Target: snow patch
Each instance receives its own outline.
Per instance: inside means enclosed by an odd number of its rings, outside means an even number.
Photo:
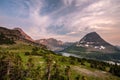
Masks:
[[[100,49],[101,50],[107,48],[103,46],[94,46],[95,49]]]
[[[89,45],[87,44],[84,45],[87,47],[89,47]]]
[[[102,46],[101,45],[99,49],[105,49],[107,47]]]
[[[98,46],[93,47],[96,49],[97,49],[100,47]]]

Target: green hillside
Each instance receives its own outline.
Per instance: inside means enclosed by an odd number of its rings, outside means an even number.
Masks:
[[[101,62],[92,60],[82,59],[77,58],[73,57],[67,57],[55,54],[54,52],[50,51],[45,48],[38,47],[25,43],[19,41],[15,43],[17,44],[9,45],[0,45],[0,65],[1,63],[0,70],[1,74],[0,75],[0,80],[120,80],[120,66],[111,65],[106,63]],[[115,70],[117,67],[117,71]]]

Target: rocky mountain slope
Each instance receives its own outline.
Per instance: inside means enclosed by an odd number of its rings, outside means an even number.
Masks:
[[[88,51],[98,51],[106,53],[112,53],[116,51],[116,47],[107,42],[103,39],[95,32],[90,32],[92,33],[89,33],[82,38],[76,45],[77,46],[85,47]]]
[[[9,29],[4,27],[0,27],[0,37],[1,35],[0,40],[1,45],[2,44],[6,43],[4,44],[9,44],[9,41],[11,43],[15,43],[17,41],[21,41],[35,45],[42,46],[44,46],[35,42],[34,41],[31,37],[26,34],[23,30],[19,28]]]
[[[89,33],[83,37],[80,41],[69,47],[64,51],[70,51],[70,50],[74,52],[98,52],[109,53],[113,53],[117,51],[117,48],[109,43],[107,42],[99,36],[100,35],[95,32],[90,32],[92,33]]]
[[[120,46],[116,46],[119,50],[120,50]]]
[[[24,38],[30,41],[34,41],[31,37],[26,34],[21,28],[15,28],[12,30],[18,30],[22,36]]]
[[[60,51],[71,45],[72,43],[67,42],[65,43],[59,40],[57,40],[53,38],[48,38],[50,39],[41,39],[34,41],[41,44],[47,46],[47,48],[53,51]]]

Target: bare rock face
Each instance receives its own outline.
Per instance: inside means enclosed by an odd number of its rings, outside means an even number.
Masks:
[[[63,50],[64,52],[77,53],[77,54],[82,53],[92,53],[96,52],[105,53],[114,53],[119,51],[117,48],[106,41],[97,33],[96,32],[93,32],[86,34],[82,39],[74,44]]]
[[[102,46],[106,45],[109,45],[110,47],[110,44],[104,40],[95,32],[90,32],[92,33],[89,33],[82,38],[79,42],[79,44],[90,44],[96,46],[104,45]]]
[[[18,30],[22,36],[24,38],[30,41],[34,41],[31,37],[26,34],[21,28],[15,28],[12,30]]]
[[[47,46],[47,48],[53,51],[59,51],[63,49],[63,42],[59,40],[57,40],[53,38],[48,38],[50,39],[42,39],[36,40],[37,43]]]

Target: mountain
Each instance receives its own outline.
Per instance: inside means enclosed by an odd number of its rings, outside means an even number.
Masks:
[[[80,41],[69,47],[64,50],[64,51],[71,52],[69,51],[76,52],[88,52],[88,53],[92,52],[96,52],[109,53],[113,53],[117,51],[117,48],[109,43],[107,42],[99,36],[100,35],[95,32],[90,32],[92,33],[89,33],[83,37]]]
[[[0,27],[0,44],[12,44],[16,42],[17,41],[22,41],[26,43],[29,43],[35,45],[41,46],[41,45],[35,42],[34,41],[31,37],[26,34],[23,30],[19,28],[9,29],[4,27]]]
[[[34,46],[26,44],[24,44],[19,41],[21,43],[17,43],[13,45],[0,45],[0,80],[38,80],[48,80],[47,77],[49,76],[48,73],[48,69],[52,70],[49,72],[49,74],[51,74],[50,79],[51,80],[88,80],[120,80],[120,73],[119,75],[120,70],[120,66],[114,65],[115,63],[111,61],[114,64],[109,64],[104,62],[87,59],[78,58],[72,57],[67,57],[56,54],[53,52],[49,50]],[[69,79],[67,73],[70,72],[70,79]],[[7,75],[7,79],[6,77]],[[102,79],[101,77],[102,75]]]
[[[109,60],[114,61],[119,61],[120,59],[120,50],[114,46],[107,42],[99,36],[100,35],[95,32],[90,32],[92,33],[89,33],[86,35],[79,41],[68,47],[62,51],[60,52],[63,54],[74,55],[74,56],[87,58],[100,60],[105,61],[103,60],[111,61]]]
[[[66,48],[66,47],[71,45],[72,43],[67,42],[65,43],[59,40],[57,40],[53,38],[48,38],[50,39],[41,39],[34,41],[41,44],[47,46],[47,48],[53,51],[60,51]]]
[[[98,51],[106,53],[112,53],[116,51],[116,47],[107,42],[103,39],[95,32],[90,32],[92,33],[89,33],[82,38],[77,44],[76,46],[79,46],[84,47],[89,51]]]
[[[5,35],[7,37],[15,39],[13,40],[18,40],[16,39],[20,40],[25,39],[31,41],[33,41],[33,39],[26,34],[23,30],[19,28],[9,29],[2,27],[0,27],[0,33]]]
[[[34,41],[31,37],[26,34],[21,28],[15,28],[12,30],[18,30],[22,36],[24,38],[30,41]]]
[[[116,46],[119,50],[120,50],[120,46]]]

